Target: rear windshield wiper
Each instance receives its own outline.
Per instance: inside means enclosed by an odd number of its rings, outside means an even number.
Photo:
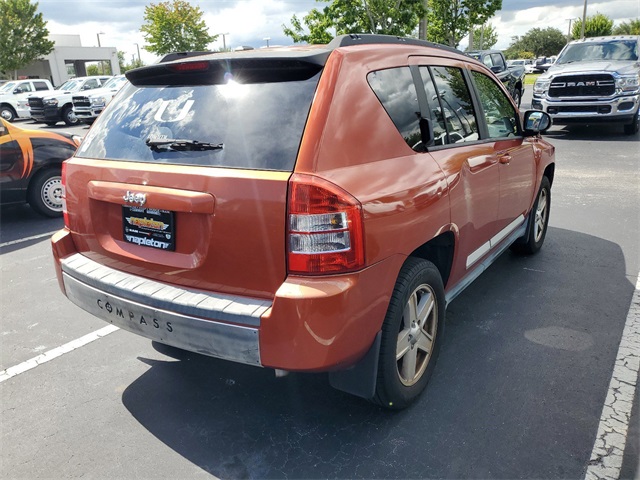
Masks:
[[[155,140],[150,137],[145,141],[146,145],[154,151],[170,150],[173,151],[194,151],[217,150],[223,149],[224,147],[223,143],[213,144],[215,143],[201,142],[196,140],[174,139],[168,139],[164,138],[160,140]]]

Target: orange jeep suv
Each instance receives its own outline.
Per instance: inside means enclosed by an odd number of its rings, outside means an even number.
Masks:
[[[65,227],[51,238],[60,287],[72,302],[113,325],[167,345],[231,361],[288,372],[329,372],[330,384],[394,410],[408,406],[425,387],[433,371],[443,337],[446,306],[508,247],[528,255],[539,250],[546,236],[554,171],[554,148],[539,136],[552,123],[546,112],[530,111],[521,116],[503,85],[485,66],[453,49],[413,39],[370,35],[347,35],[324,45],[199,55],[175,54],[161,63],[126,72],[129,83],[99,117],[74,156],[63,165]]]

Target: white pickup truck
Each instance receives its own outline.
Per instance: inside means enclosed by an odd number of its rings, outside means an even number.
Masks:
[[[53,87],[49,80],[43,79],[26,79],[20,80],[10,81],[0,86],[0,117],[10,122],[17,118],[29,118],[30,116],[27,98],[36,92],[53,90]]]
[[[552,117],[554,124],[594,124],[598,123],[623,125],[625,134],[634,135],[640,131],[640,36],[605,36],[573,41],[566,45],[559,55],[556,62],[536,80],[533,90],[532,108],[546,112]]]
[[[103,87],[93,90],[88,93],[77,94],[73,96],[73,111],[79,122],[90,124],[94,121],[119,90],[125,85],[127,81],[125,75],[119,75],[110,79]]]
[[[97,89],[103,86],[111,77],[109,76],[90,76],[88,77],[77,77],[69,80],[62,85],[50,94],[42,96],[32,96],[28,98],[29,103],[30,115],[34,120],[43,122],[49,125],[54,125],[60,121],[64,121],[68,125],[73,125],[78,123],[78,119],[74,116],[73,109],[72,98],[73,94],[87,90]]]

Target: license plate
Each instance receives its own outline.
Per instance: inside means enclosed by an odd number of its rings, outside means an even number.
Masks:
[[[123,206],[123,233],[124,241],[130,243],[165,250],[175,251],[175,245],[174,212],[163,210],[145,208],[141,207]]]

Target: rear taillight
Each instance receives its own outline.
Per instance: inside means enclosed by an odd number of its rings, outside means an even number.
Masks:
[[[67,208],[66,195],[66,160],[62,164],[61,176],[62,190],[62,203],[63,215],[64,223],[65,227],[69,228],[69,220]]]
[[[354,197],[330,182],[310,175],[293,174],[289,183],[288,214],[288,273],[311,275],[343,273],[360,269],[365,265],[362,205]]]

